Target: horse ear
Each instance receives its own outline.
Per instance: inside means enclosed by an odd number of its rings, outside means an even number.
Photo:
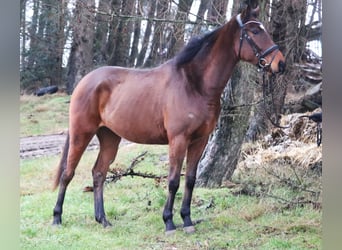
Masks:
[[[259,11],[259,9],[258,0],[246,0],[241,3],[239,12],[241,13],[241,17],[244,21],[244,19],[248,19],[250,16],[257,17],[258,17]]]
[[[253,10],[254,9],[258,8],[258,0],[246,0],[245,2],[249,8]]]
[[[250,12],[253,17],[257,18],[259,15],[260,9],[258,5],[257,7],[251,10],[251,12]]]

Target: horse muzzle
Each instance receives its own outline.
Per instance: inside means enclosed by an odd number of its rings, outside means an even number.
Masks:
[[[279,61],[278,66],[278,73],[283,74],[285,71],[286,67],[286,63],[283,61]]]
[[[258,65],[259,69],[269,73],[272,74],[282,74],[285,72],[286,66],[285,60],[282,54],[279,50],[278,50],[270,54],[267,58],[263,58],[259,59]]]

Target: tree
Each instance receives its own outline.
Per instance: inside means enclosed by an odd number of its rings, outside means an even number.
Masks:
[[[277,88],[277,107],[283,107],[284,105],[285,99],[289,86],[296,82],[301,76],[300,68],[296,66],[296,63],[300,63],[303,54],[304,54],[307,42],[306,22],[307,4],[307,0],[291,0],[279,1],[281,0],[272,2],[272,9],[267,8],[270,6],[269,1],[262,1],[261,11],[263,9],[262,19],[267,26],[267,28],[272,35],[273,41],[280,46],[279,47],[286,59],[286,71],[282,76],[278,76],[275,85]],[[254,108],[255,115],[251,119],[250,126],[246,136],[247,140],[255,141],[260,135],[265,134],[273,126],[265,115],[265,108],[262,103]],[[260,94],[256,92],[256,98],[259,98]],[[270,22],[266,22],[266,20],[270,20]]]
[[[171,36],[171,41],[170,46],[168,49],[168,53],[169,57],[173,57],[179,51],[183,48],[184,44],[185,28],[185,23],[188,19],[188,17],[193,0],[180,0],[177,7],[177,13],[174,19],[178,21],[182,20],[185,22],[178,22],[173,25],[173,30]]]
[[[110,25],[110,12],[111,0],[100,0],[99,3],[98,10],[95,17],[96,25],[95,29],[94,46],[93,48],[94,62],[97,65],[106,65],[107,63],[107,50],[106,52],[107,46],[107,35],[109,31]]]
[[[50,14],[54,17],[48,19],[46,29],[46,41],[48,45],[49,51],[47,59],[47,73],[50,77],[50,85],[61,85],[62,81],[62,64],[65,40],[64,31],[65,26],[66,22],[65,17],[66,7],[67,1],[64,0],[56,1],[49,0],[47,4],[51,6],[49,9]],[[57,4],[54,7],[53,4]]]
[[[21,51],[20,56],[21,54],[20,63],[21,68],[24,68],[26,63],[25,62],[25,56],[24,56],[26,53],[26,43],[27,39],[26,30],[26,5],[27,1],[25,0],[20,0],[20,26],[21,42],[20,47],[21,45]]]
[[[240,154],[241,146],[244,140],[248,125],[248,121],[250,116],[251,106],[245,104],[253,101],[253,91],[251,87],[253,81],[253,73],[255,69],[245,63],[241,63],[236,66],[233,74],[224,91],[221,100],[222,107],[220,116],[216,128],[211,137],[199,163],[197,175],[197,185],[205,187],[220,187],[225,180],[229,180],[236,168]]]
[[[35,0],[31,1],[25,0],[27,1],[21,1],[21,52],[21,86],[26,87],[30,85],[35,88],[38,85],[48,86],[49,85],[61,85],[62,81],[62,59],[64,51],[65,39],[64,29],[66,25],[66,11],[67,1]],[[32,6],[33,13],[31,17],[27,18],[26,10]]]
[[[154,30],[151,47],[149,55],[148,55],[144,64],[144,67],[148,67],[155,66],[161,64],[166,57],[165,56],[164,49],[166,46],[165,40],[163,34],[167,32],[165,32],[167,26],[168,25],[162,22],[156,22],[154,25]],[[165,19],[169,16],[168,9],[168,0],[159,0],[157,5],[156,16],[159,19]]]
[[[129,56],[131,36],[133,29],[133,23],[125,18],[121,18],[115,32],[119,34],[116,39],[116,43],[115,48],[109,60],[109,65],[124,66],[128,66],[130,61]],[[123,0],[121,8],[121,14],[124,16],[130,16],[134,10],[135,0]]]
[[[94,16],[95,0],[76,0],[76,6],[74,10],[74,15],[72,27],[73,33],[73,40],[68,63],[68,93],[71,93],[74,88],[84,75],[88,73],[93,67],[93,54],[94,32],[95,14]]]
[[[223,182],[231,177],[237,165],[240,153],[241,146],[243,142],[248,126],[248,121],[250,116],[251,106],[242,104],[250,103],[253,99],[253,88],[250,86],[253,81],[252,73],[255,71],[250,66],[244,63],[240,63],[236,67],[232,76],[225,89],[221,99],[221,113],[216,128],[207,145],[199,163],[196,182],[198,186],[213,187],[221,186]],[[216,5],[211,6],[219,14],[216,21],[223,20],[218,17],[223,16],[223,11],[225,8],[220,1],[215,1]],[[233,8],[237,10],[239,6]]]
[[[144,35],[142,42],[142,47],[138,56],[136,66],[138,67],[142,66],[145,60],[146,53],[149,45],[151,33],[152,33],[152,29],[153,21],[148,19]],[[151,1],[153,2],[149,2],[149,7],[148,16],[151,20],[154,17],[155,9],[156,11],[157,1]]]

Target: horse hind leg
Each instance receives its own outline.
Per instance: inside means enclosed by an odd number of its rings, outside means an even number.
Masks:
[[[106,127],[102,127],[98,130],[97,134],[100,144],[100,151],[94,166],[92,170],[94,191],[94,202],[95,218],[97,222],[101,223],[104,227],[111,226],[111,223],[107,221],[104,209],[103,190],[104,181],[105,181],[108,169],[110,164],[114,161],[118,148],[121,138],[114,133]]]
[[[62,216],[63,206],[66,190],[68,185],[74,176],[75,170],[83,153],[90,141],[94,134],[95,133],[82,133],[84,134],[77,133],[77,134],[69,132],[63,154],[60,164],[57,176],[56,177],[56,184],[59,185],[59,189],[57,201],[53,211],[53,224],[57,225],[62,223]]]

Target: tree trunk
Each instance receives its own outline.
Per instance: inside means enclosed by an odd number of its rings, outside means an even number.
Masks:
[[[110,15],[110,4],[111,6],[110,0],[100,0],[99,3],[98,9],[98,13],[96,15],[96,27],[94,43],[94,63],[97,65],[102,65],[107,64],[106,43],[107,45],[107,35],[109,31]]]
[[[29,50],[28,58],[27,67],[28,70],[32,70],[35,64],[38,50],[38,44],[39,38],[37,33],[39,16],[40,5],[40,1],[36,0],[34,0],[33,3],[33,12],[31,24],[29,28],[29,35],[30,39]]]
[[[78,0],[74,11],[73,30],[73,42],[69,62],[68,81],[70,81],[68,84],[74,89],[77,84],[85,74],[86,74],[92,69],[93,65],[93,54],[94,28],[95,19],[93,11],[95,6],[95,0]]]
[[[208,14],[208,20],[212,22],[212,23],[216,23],[219,25],[225,22],[228,3],[230,1],[214,0],[213,0],[211,6],[210,10]]]
[[[199,163],[197,175],[197,185],[204,187],[220,187],[224,181],[230,179],[236,168],[240,154],[240,150],[245,136],[248,125],[248,121],[250,116],[251,107],[245,104],[253,101],[253,91],[250,85],[252,81],[248,77],[253,70],[250,65],[245,64],[237,65],[232,76],[225,89],[221,99],[222,108],[218,123],[214,132],[212,135]]]
[[[121,0],[112,0],[111,3],[112,17],[110,21],[108,38],[107,41],[106,49],[106,53],[108,56],[107,64],[110,64],[111,57],[113,53],[113,51],[115,51],[117,39],[120,34],[117,33],[120,18],[115,15],[116,13],[120,13],[121,5]]]
[[[111,56],[109,60],[109,64],[111,65],[120,66],[128,66],[129,64],[129,55],[131,40],[131,36],[133,28],[133,24],[130,20],[125,18],[121,18],[119,22],[118,29],[116,30],[117,34],[116,45],[114,51]],[[122,9],[121,14],[127,16],[131,15],[132,12],[134,8],[135,2],[134,0],[126,0],[122,1]]]
[[[142,47],[138,56],[136,65],[137,67],[141,67],[144,63],[146,54],[150,41],[150,37],[151,35],[153,22],[150,19],[147,24],[142,43]],[[156,1],[152,1],[151,3],[150,1],[150,7],[148,17],[153,19],[156,8]]]
[[[145,67],[150,67],[158,65],[162,63],[166,58],[165,54],[164,49],[166,46],[166,44],[163,38],[163,33],[165,33],[165,30],[167,26],[167,24],[160,22],[156,22],[154,26],[154,30],[151,48],[150,52],[145,61],[144,66]],[[161,19],[165,18],[164,19],[168,17],[169,13],[168,12],[168,4],[169,4],[168,0],[159,0],[157,6],[157,18]]]
[[[134,32],[133,38],[131,50],[129,57],[129,67],[133,67],[135,66],[135,62],[137,58],[139,50],[138,48],[139,44],[140,37],[141,31],[141,21],[138,19],[134,22],[133,27],[134,25],[133,34]],[[134,12],[138,17],[138,12],[139,8],[134,7]]]
[[[26,39],[27,41],[26,34],[26,0],[20,0],[20,16],[21,42],[21,54],[20,61],[21,71],[26,65],[25,61],[26,53]]]
[[[193,1],[194,0],[180,0],[178,4],[178,8],[175,20],[180,21],[184,21],[184,23],[182,22],[174,24],[173,32],[172,34],[170,46],[168,49],[168,57],[174,57],[184,46],[184,39],[186,31],[185,27],[185,23],[188,19],[188,15],[190,11]]]
[[[196,35],[200,33],[203,28],[204,24],[205,16],[204,16],[210,5],[210,1],[205,0],[201,0],[199,8],[197,13],[196,24],[192,31],[192,34]]]
[[[47,75],[50,79],[50,84],[58,86],[62,83],[62,64],[64,45],[65,43],[64,30],[66,22],[65,19],[65,11],[67,7],[67,4],[65,0],[55,1],[50,0],[48,3],[52,6],[49,8],[50,16],[47,22],[46,31],[46,40],[48,49],[47,66]]]

